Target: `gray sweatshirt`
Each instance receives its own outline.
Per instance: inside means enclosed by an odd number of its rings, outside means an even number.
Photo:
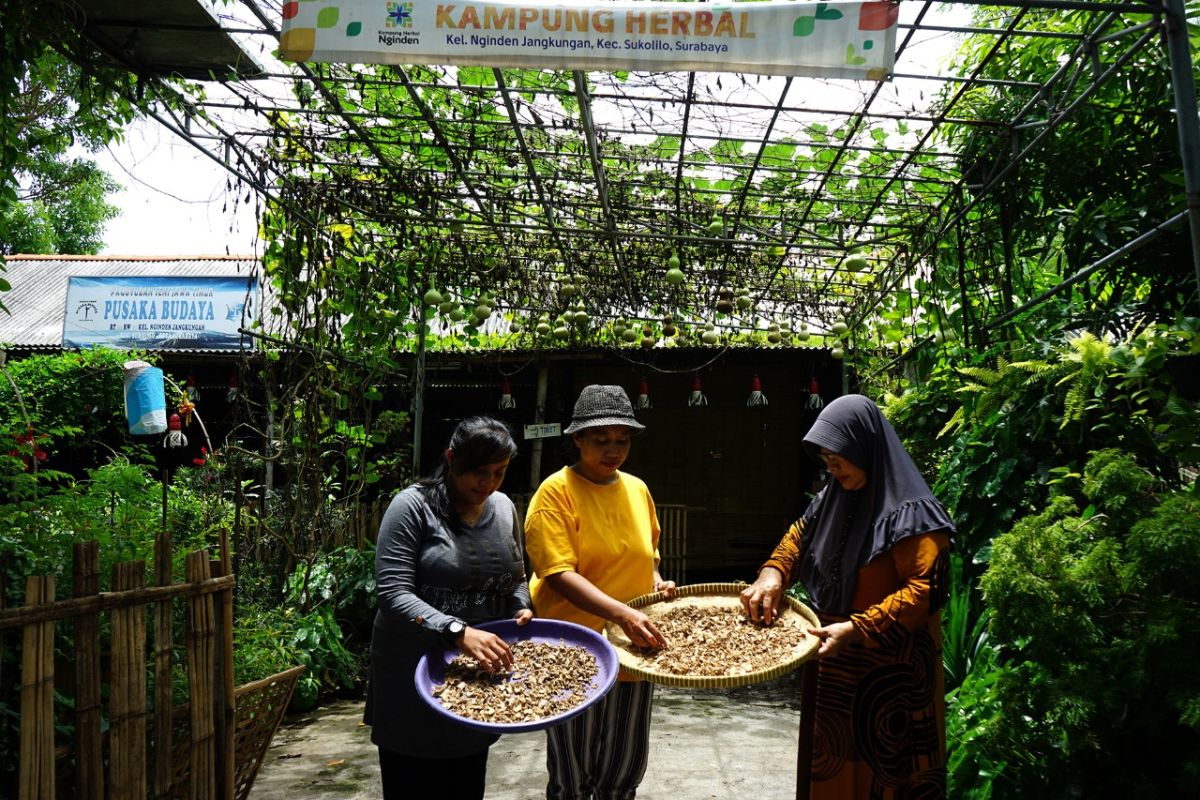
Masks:
[[[433,513],[416,486],[411,486],[395,496],[382,521],[376,547],[376,574],[378,605],[371,645],[371,668],[364,720],[372,726],[372,740],[377,746],[412,756],[432,758],[463,756],[487,748],[497,737],[459,726],[434,713],[416,693],[413,673],[422,654],[451,645],[441,632],[452,618],[460,618],[470,624],[511,617],[531,604],[524,569],[524,550],[521,525],[511,499],[500,493],[491,494],[477,523],[456,531]]]

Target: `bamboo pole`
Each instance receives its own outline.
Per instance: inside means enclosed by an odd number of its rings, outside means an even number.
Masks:
[[[178,597],[193,597],[234,588],[235,580],[233,576],[225,576],[198,582],[161,587],[155,586],[123,591],[113,591],[86,598],[75,598],[46,604],[36,608],[20,607],[0,612],[0,629],[21,628],[33,623],[76,617],[83,613],[100,612]]]
[[[234,800],[236,772],[236,701],[233,668],[233,591],[229,590],[213,594],[217,631],[215,655],[214,694],[215,706],[217,763],[220,780],[218,784],[219,796],[227,800]],[[210,567],[214,576],[226,574],[229,567],[227,562],[228,550],[223,532],[222,537],[222,559],[211,562]]]
[[[103,758],[101,732],[101,653],[99,615],[93,613],[80,615],[74,621],[75,715],[75,732],[76,796],[81,800],[102,800],[104,792]],[[73,594],[76,598],[97,595],[100,589],[99,541],[92,540],[73,544]]]
[[[173,644],[172,623],[172,603],[169,598],[156,603],[154,609],[154,735],[153,796],[157,798],[166,797],[170,790],[172,779],[173,740],[172,649]],[[157,536],[155,544],[154,583],[159,586],[168,586],[172,584],[172,543],[170,533],[164,532]]]
[[[114,611],[112,615],[110,709],[110,752],[109,793],[111,800],[143,800],[147,795],[146,762],[146,617],[144,605],[132,605]],[[145,581],[145,565],[143,561],[121,562],[113,566],[112,587],[116,592],[142,588]]]
[[[189,800],[215,800],[216,791],[214,754],[214,686],[213,598],[208,594],[192,597],[189,602],[187,637],[188,668],[191,691],[190,701]],[[209,565],[206,551],[194,551],[186,555],[186,579],[194,584],[209,579]]]
[[[21,689],[19,797],[23,800],[52,800],[55,796],[53,691],[54,677],[53,648],[54,622],[43,622],[25,627],[23,639]],[[25,606],[33,606],[54,602],[54,578],[47,576],[30,576],[26,582]]]

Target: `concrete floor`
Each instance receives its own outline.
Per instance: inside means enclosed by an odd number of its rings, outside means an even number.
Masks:
[[[790,800],[794,798],[798,725],[799,672],[768,683],[731,690],[691,690],[659,687],[655,700],[649,768],[638,795],[640,800]],[[308,714],[286,720],[268,751],[249,800],[376,800],[381,797],[376,750],[369,742],[369,729],[361,724],[362,702],[340,701]],[[545,796],[545,736],[540,732],[503,736],[490,751],[488,771],[488,800],[534,800]]]

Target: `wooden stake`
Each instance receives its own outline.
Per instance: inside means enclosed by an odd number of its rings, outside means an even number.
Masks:
[[[99,615],[92,613],[78,616],[74,622],[74,664],[76,677],[75,704],[75,736],[76,796],[81,800],[102,800],[104,792],[103,758],[101,732],[101,655]],[[99,543],[95,540],[77,543],[73,547],[73,595],[78,598],[97,595],[100,591]]]
[[[190,705],[189,790],[190,800],[215,800],[216,794],[214,751],[214,651],[213,600],[211,595],[206,594],[191,598],[189,602],[187,637],[188,670],[191,689]],[[208,557],[206,551],[193,551],[186,556],[186,578],[191,584],[209,579]]]
[[[51,800],[55,797],[53,692],[54,674],[53,654],[54,622],[44,622],[24,628],[21,686],[20,759],[19,797],[23,800]],[[54,601],[54,578],[47,576],[30,576],[26,582],[26,606],[42,605]]]
[[[156,798],[165,798],[169,794],[172,779],[173,739],[172,647],[173,643],[172,620],[172,603],[169,598],[154,604],[154,734],[153,793]],[[156,586],[168,586],[172,584],[172,544],[170,534],[165,532],[157,536],[155,545],[154,582]]]
[[[218,795],[226,800],[234,800],[236,776],[236,700],[233,669],[233,591],[216,592],[213,597],[219,647],[215,651],[214,689],[217,759],[220,779]],[[226,574],[227,565],[223,559],[210,564],[214,578]],[[223,546],[223,552],[229,552]]]
[[[146,609],[144,604],[137,604],[112,611],[110,714],[110,764],[109,783],[111,800],[144,800],[147,793],[146,765]],[[145,565],[143,561],[121,562],[114,566],[111,585],[114,591],[141,589],[145,582]]]

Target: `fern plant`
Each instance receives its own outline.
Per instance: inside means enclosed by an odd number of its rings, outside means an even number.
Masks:
[[[1112,365],[1110,355],[1113,347],[1089,331],[1068,340],[1068,349],[1062,354],[1062,363],[1069,368],[1068,373],[1057,381],[1056,386],[1066,386],[1063,417],[1060,428],[1065,428],[1068,424],[1081,421],[1089,405],[1088,400],[1098,395]]]

